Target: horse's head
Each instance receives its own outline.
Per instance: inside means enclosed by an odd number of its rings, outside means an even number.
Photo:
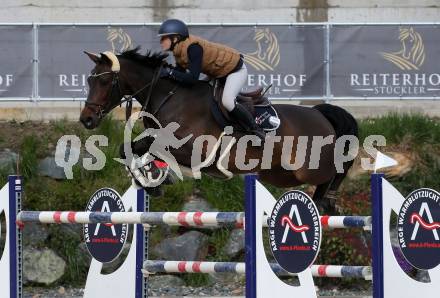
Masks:
[[[155,53],[147,52],[146,56],[138,53],[139,47],[126,51],[117,56],[110,52],[104,52],[99,55],[85,52],[95,64],[95,65],[88,79],[89,91],[86,103],[84,108],[81,112],[80,120],[86,128],[91,129],[96,128],[99,124],[100,120],[114,108],[126,101],[131,102],[133,97],[142,104],[148,104],[152,89],[157,87],[156,84],[159,79],[160,71],[161,66],[165,63],[164,59],[169,55],[161,53]]]
[[[98,126],[100,120],[116,106],[119,105],[122,97],[121,88],[119,81],[120,64],[118,58],[111,52],[104,52],[99,55],[93,53],[85,52],[94,63],[95,61],[95,66],[91,72],[88,79],[89,90],[84,109],[81,111],[80,120],[83,125],[88,129],[92,129]]]
[[[402,43],[402,47],[401,54],[403,58],[413,63],[420,67],[423,62],[425,54],[424,51],[424,46],[422,38],[418,32],[417,32],[412,28],[400,28],[399,39]]]
[[[409,60],[410,58],[411,51],[413,48],[415,41],[415,36],[412,28],[406,29],[408,28],[400,28],[399,37],[400,42],[401,40],[402,46],[402,57]]]
[[[262,29],[257,29],[255,34],[254,39],[257,45],[258,53],[258,58],[264,60],[265,60],[268,53],[268,49],[270,46],[271,42],[271,38],[270,34],[268,30]]]
[[[276,35],[267,28],[261,29],[256,29],[254,39],[256,43],[256,51],[249,53],[245,54],[245,62],[253,66],[258,70],[272,70],[279,64],[280,60],[280,50],[278,42]]]

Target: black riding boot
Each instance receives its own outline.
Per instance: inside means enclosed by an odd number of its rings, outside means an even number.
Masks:
[[[254,119],[252,115],[240,104],[236,103],[236,104],[233,110],[229,113],[233,118],[233,119],[237,121],[241,127],[243,127],[246,131],[251,133],[257,136],[261,139],[264,140],[265,138],[265,134],[263,130],[256,124]]]

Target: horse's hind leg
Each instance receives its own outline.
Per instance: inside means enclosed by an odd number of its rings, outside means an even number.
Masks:
[[[336,202],[338,198],[338,190],[343,181],[347,175],[348,171],[352,165],[354,161],[349,161],[344,164],[344,173],[336,173],[334,177],[328,182],[317,186],[317,187],[313,196],[313,200],[317,203],[318,207],[321,207],[322,211],[329,215],[338,214],[340,213],[336,205]]]
[[[335,206],[327,196],[327,195],[335,177],[334,176],[331,180],[325,183],[316,186],[316,189],[313,195],[313,200],[316,204],[319,210],[320,214],[330,215],[334,215],[337,214],[335,207]]]

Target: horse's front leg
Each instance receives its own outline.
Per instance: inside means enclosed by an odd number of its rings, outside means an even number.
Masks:
[[[159,196],[163,194],[163,192],[160,187],[160,184],[172,184],[175,180],[169,173],[168,164],[159,161],[152,155],[148,154],[150,147],[155,138],[147,136],[139,140],[131,142],[128,144],[121,144],[120,149],[120,154],[121,158],[126,160],[126,168],[136,185],[144,188],[149,191],[147,192],[154,196]],[[156,186],[152,187],[148,186],[153,181],[162,181]],[[132,161],[137,159],[136,164]],[[126,159],[131,156],[131,158]]]
[[[130,151],[132,155],[142,156],[149,151],[149,149],[154,140],[154,138],[148,136],[136,141],[131,142],[128,144],[124,143],[120,145],[120,156],[122,159],[126,159]]]

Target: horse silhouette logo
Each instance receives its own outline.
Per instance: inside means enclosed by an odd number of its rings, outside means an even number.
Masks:
[[[107,41],[109,41],[111,45],[112,51],[114,53],[120,53],[129,49],[132,48],[132,40],[128,33],[127,33],[121,28],[109,28],[107,34]]]
[[[280,60],[280,49],[276,35],[267,28],[262,29],[256,29],[255,32],[254,40],[256,43],[256,51],[244,54],[244,61],[249,65],[259,71],[273,71],[275,67],[279,64]]]
[[[381,52],[382,57],[388,61],[392,63],[398,67],[402,70],[418,70],[423,64],[425,60],[425,50],[423,40],[420,34],[411,27],[407,28],[399,28],[399,40],[401,43],[402,47],[399,51],[395,52],[385,53],[387,52]]]

